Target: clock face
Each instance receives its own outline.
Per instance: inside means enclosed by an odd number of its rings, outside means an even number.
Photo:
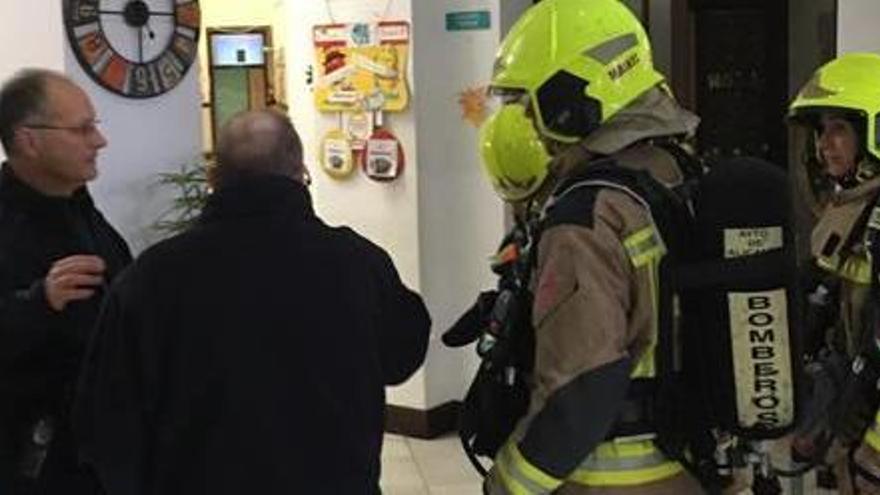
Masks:
[[[71,47],[84,70],[100,85],[120,95],[135,98],[147,98],[167,92],[180,82],[197,57],[200,17],[198,0],[64,0],[64,21]]]

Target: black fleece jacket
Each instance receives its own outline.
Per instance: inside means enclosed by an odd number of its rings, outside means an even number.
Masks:
[[[76,410],[76,426],[83,440],[83,459],[94,466],[109,495],[240,494],[378,494],[379,462],[383,428],[384,386],[404,381],[423,363],[430,323],[422,298],[404,286],[388,254],[348,228],[330,228],[315,216],[306,188],[283,177],[249,177],[219,190],[211,198],[196,228],[147,250],[112,289],[88,356]]]
[[[95,207],[86,189],[82,188],[69,198],[45,196],[18,179],[7,164],[0,171],[0,494],[16,475],[22,452],[22,444],[36,421],[43,417],[51,417],[56,423],[56,433],[42,477],[54,476],[60,472],[75,472],[74,450],[66,423],[82,351],[93,327],[105,291],[101,288],[90,299],[69,303],[62,312],[52,311],[45,298],[43,281],[54,261],[75,254],[94,254],[103,258],[107,265],[104,281],[108,284],[132,259],[125,242]]]

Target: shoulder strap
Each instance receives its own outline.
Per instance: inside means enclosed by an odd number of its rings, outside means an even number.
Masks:
[[[545,205],[541,213],[542,218],[552,217],[554,210],[574,192],[583,188],[607,188],[617,190],[625,193],[644,206],[653,215],[658,210],[659,200],[668,198],[668,189],[652,178],[648,172],[621,167],[611,158],[605,158],[582,167],[558,185]]]
[[[844,244],[841,248],[841,252],[846,252],[860,240],[864,242],[867,252],[870,253],[869,245],[874,244],[880,250],[880,238],[877,234],[878,229],[880,229],[880,192],[874,192],[872,198],[862,212],[861,212]],[[872,262],[871,271],[875,269]],[[862,235],[857,235],[860,231]],[[876,238],[871,239],[872,235]]]
[[[880,195],[873,203],[867,218],[865,235],[864,239],[866,252],[870,263],[870,271],[871,275],[870,288],[870,301],[877,301],[880,296]],[[867,315],[872,321],[869,328],[876,328],[876,323],[880,318],[880,307],[876,303],[867,305],[866,310],[872,314]],[[869,331],[864,331],[862,346],[866,346],[871,345],[870,339],[880,339],[880,335],[874,333]]]
[[[878,277],[880,273],[880,196],[874,202],[867,219],[865,238],[865,247],[871,261],[871,275],[872,273],[871,283],[872,287],[877,288],[879,282]]]

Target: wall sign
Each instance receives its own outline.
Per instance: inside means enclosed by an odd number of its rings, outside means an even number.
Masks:
[[[200,26],[200,10],[198,0],[128,0],[124,1],[96,0],[64,0],[64,23],[71,47],[84,71],[101,86],[122,96],[136,98],[147,98],[165,93],[179,84],[196,59]]]
[[[452,31],[477,30],[485,30],[490,28],[491,23],[490,11],[474,11],[450,12],[446,14],[446,31]]]

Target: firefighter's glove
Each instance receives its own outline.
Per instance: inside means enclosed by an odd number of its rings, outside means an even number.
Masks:
[[[498,295],[498,291],[492,290],[480,293],[476,301],[441,337],[443,343],[449,347],[459,347],[467,345],[477,340],[488,328],[490,324],[491,313]]]
[[[800,422],[791,442],[791,459],[798,463],[818,463],[824,461],[833,437],[832,426],[835,407],[839,409],[840,398],[849,372],[849,359],[844,355],[825,348],[806,366],[805,375],[809,395]]]
[[[804,334],[802,338],[804,353],[811,358],[815,358],[826,343],[826,334],[829,328],[833,326],[838,318],[838,306],[834,304],[837,300],[836,285],[830,282],[818,283],[807,296]]]

